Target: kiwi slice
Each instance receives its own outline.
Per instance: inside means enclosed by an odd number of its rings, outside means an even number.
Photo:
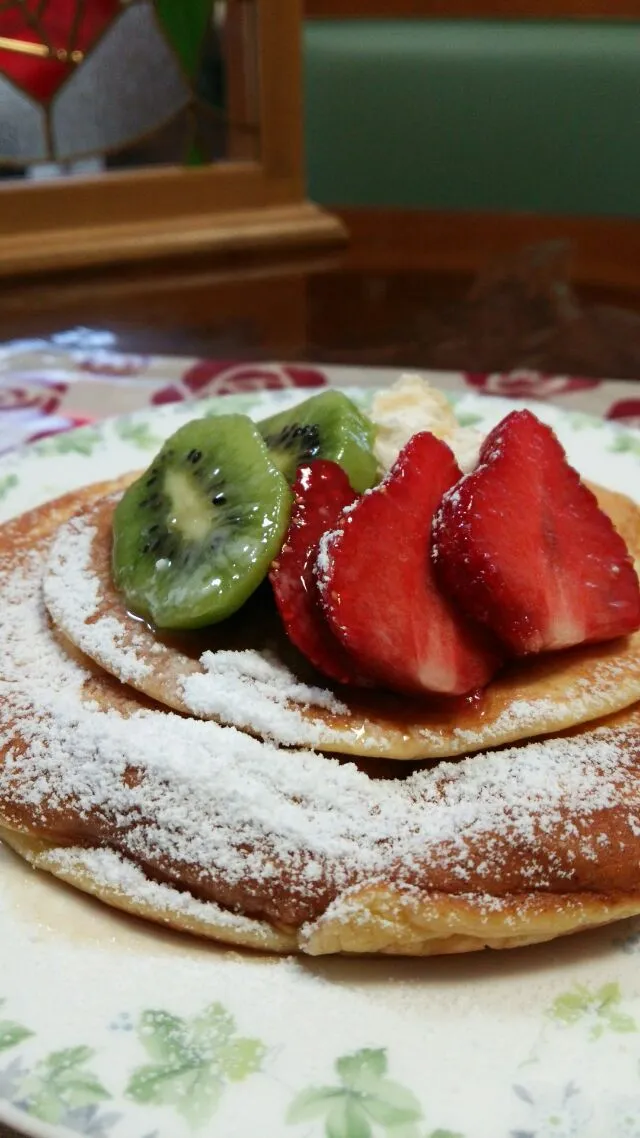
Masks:
[[[346,395],[339,391],[331,390],[312,397],[291,409],[277,414],[257,424],[267,444],[273,460],[289,482],[293,482],[299,466],[316,458],[329,459],[339,464],[345,471],[354,490],[360,493],[373,486],[378,479],[378,466],[372,450],[374,438],[373,424]]]
[[[271,458],[257,427],[244,415],[230,415],[192,421],[176,432],[165,444],[146,473],[125,492],[114,513],[112,562],[114,579],[131,610],[161,629],[192,629],[215,623],[237,611],[263,580],[285,537],[291,506],[291,491]]]

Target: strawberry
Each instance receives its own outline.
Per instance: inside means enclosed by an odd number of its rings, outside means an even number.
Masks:
[[[325,613],[336,636],[366,671],[376,676],[384,686],[407,693],[463,694],[486,684],[498,666],[497,658],[487,647],[484,634],[475,629],[438,590],[430,558],[430,536],[433,515],[445,492],[462,476],[448,445],[424,431],[412,436],[384,482],[362,496],[351,510],[343,514],[336,530],[321,541],[317,572]]]
[[[433,558],[439,581],[453,599],[469,617],[489,627],[515,655],[521,655],[610,639],[632,631],[640,626],[640,588],[626,545],[607,516],[598,507],[597,500],[568,463],[563,448],[551,429],[526,410],[511,413],[489,434],[481,450],[479,466],[446,496],[434,524]]]
[[[289,528],[280,554],[271,567],[270,578],[277,606],[290,640],[324,674],[343,683],[358,684],[365,682],[354,662],[330,630],[323,613],[314,573],[314,569],[320,537],[336,523],[344,508],[351,505],[357,498],[343,469],[333,461],[317,460],[310,465],[299,468],[293,488],[294,500]]]

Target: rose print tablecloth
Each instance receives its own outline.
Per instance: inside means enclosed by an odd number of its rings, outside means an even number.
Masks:
[[[399,369],[347,367],[299,364],[254,363],[174,357],[121,354],[112,350],[110,334],[79,331],[50,341],[24,341],[0,346],[0,453],[26,442],[104,417],[133,411],[144,407],[214,395],[294,387],[309,388],[344,385],[376,386],[394,381]],[[457,372],[424,372],[434,384],[448,391],[472,390],[501,395],[548,401],[571,410],[586,412],[640,427],[640,382],[601,380],[567,376],[545,376],[525,370],[502,374],[487,375]]]

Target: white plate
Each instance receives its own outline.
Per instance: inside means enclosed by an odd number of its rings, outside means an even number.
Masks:
[[[346,1138],[640,1138],[640,920],[532,949],[421,961],[266,958],[218,948],[122,916],[28,868],[4,848],[0,851],[0,1119],[31,1135],[110,1138]],[[0,518],[4,519],[68,489],[146,464],[161,440],[194,415],[244,409],[257,417],[301,400],[305,392],[288,391],[148,410],[45,441],[0,460]],[[640,496],[640,434],[536,403],[531,408],[558,430],[573,462],[590,478]],[[487,429],[513,406],[504,400],[467,395],[456,402],[461,419]],[[365,402],[371,394],[358,389],[352,396]]]

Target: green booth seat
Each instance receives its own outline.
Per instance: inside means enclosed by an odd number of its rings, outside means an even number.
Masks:
[[[305,28],[306,139],[309,193],[314,200],[331,205],[466,210],[533,211],[554,214],[640,216],[640,23],[400,20],[308,21]]]

